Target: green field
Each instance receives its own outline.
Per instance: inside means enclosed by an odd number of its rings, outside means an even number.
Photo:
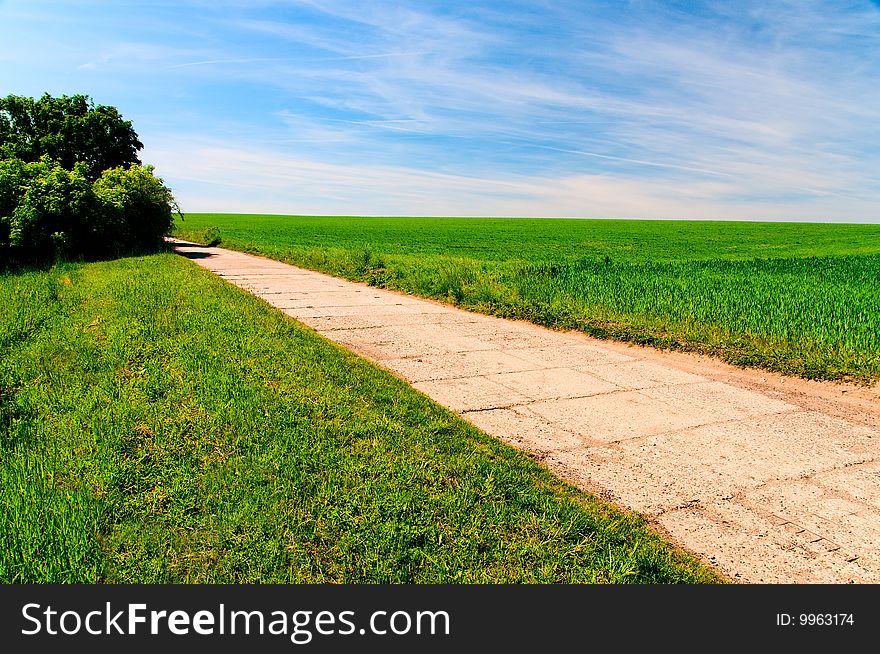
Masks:
[[[173,254],[0,274],[0,581],[16,583],[319,582],[531,582],[722,582],[712,571],[660,540],[639,516],[620,511],[558,480],[529,457],[482,433],[384,371],[329,342],[259,300]]]
[[[579,329],[595,336],[712,354],[734,364],[753,366],[809,378],[876,382],[880,374],[880,225],[546,219],[317,217],[220,214],[187,214],[176,235],[198,241],[211,226],[219,228],[223,245],[380,286],[452,302],[466,308],[507,317],[522,318],[553,327]]]

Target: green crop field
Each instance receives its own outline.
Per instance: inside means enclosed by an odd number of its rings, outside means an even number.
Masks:
[[[809,378],[874,382],[880,378],[880,225],[726,222],[541,219],[319,217],[221,214],[187,214],[177,231],[178,237],[201,241],[221,235],[223,245],[356,280],[450,302],[469,309],[509,317],[522,318],[553,327],[578,329],[595,336],[713,354],[735,364],[753,366]]]
[[[9,583],[328,582],[527,582],[690,583],[723,581],[712,571],[660,539],[639,516],[616,509],[562,482],[525,455],[482,433],[388,373],[324,339],[259,300],[174,254],[159,255],[0,274],[0,581]]]

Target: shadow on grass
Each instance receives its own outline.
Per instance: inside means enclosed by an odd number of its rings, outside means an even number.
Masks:
[[[142,257],[165,252],[174,252],[173,243],[164,242],[152,248],[144,248],[129,252],[96,256],[64,257],[55,257],[39,260],[0,260],[0,275],[17,275],[32,272],[47,272],[60,265],[66,264],[89,263],[119,260]]]

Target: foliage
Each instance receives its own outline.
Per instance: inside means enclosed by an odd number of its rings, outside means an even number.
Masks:
[[[53,97],[46,93],[39,99],[10,95],[0,100],[0,159],[16,158],[26,162],[35,162],[46,156],[58,162],[64,169],[73,170],[77,162],[84,165],[84,175],[93,182],[106,170],[119,167],[128,168],[132,165],[141,163],[137,154],[143,147],[130,122],[123,119],[115,107],[94,104],[88,96],[80,95]]]
[[[186,230],[213,223],[223,228],[225,245],[356,280],[447,301],[473,310],[529,320],[552,327],[580,329],[595,336],[714,354],[733,364],[755,366],[810,378],[873,381],[880,380],[880,225],[777,223],[463,218],[376,218],[190,214]]]
[[[62,258],[116,256],[125,253],[155,249],[173,225],[172,207],[176,208],[171,192],[152,172],[152,168],[134,165],[127,169],[120,168],[107,170],[93,184],[89,181],[83,164],[75,164],[73,170],[67,170],[46,155],[39,160],[28,164],[17,159],[0,160],[0,262],[30,263]]]
[[[123,121],[114,107],[96,106],[85,96],[53,98],[47,94],[38,100],[10,95],[0,101],[0,268],[10,264],[33,263],[68,257],[95,258],[156,249],[173,226],[173,212],[178,209],[170,190],[154,175],[152,166],[141,167],[136,152],[143,147],[128,121]]]
[[[20,583],[99,582],[138,583],[471,583],[526,582],[689,583],[721,581],[712,571],[665,542],[636,514],[621,511],[558,480],[526,455],[486,435],[388,373],[333,344],[254,297],[176,255],[162,254],[86,264],[67,263],[49,271],[0,276],[0,581]]]
[[[114,168],[104,171],[94,185],[95,194],[110,210],[104,213],[109,216],[102,238],[107,242],[114,244],[120,253],[159,247],[164,235],[170,233],[174,223],[173,212],[178,209],[170,190],[153,173],[154,167],[133,165],[128,168]]]
[[[32,260],[67,254],[68,250],[77,251],[91,243],[88,232],[88,222],[103,211],[82,166],[77,164],[70,172],[49,158],[43,157],[38,162],[26,163],[13,159],[0,161],[0,249],[4,245],[20,259]]]

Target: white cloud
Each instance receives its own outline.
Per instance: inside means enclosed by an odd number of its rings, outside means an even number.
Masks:
[[[729,199],[720,203],[717,198],[732,198],[741,192],[735,182],[717,180],[689,182],[602,175],[532,176],[517,175],[471,176],[438,173],[398,166],[374,166],[367,162],[331,163],[246,145],[177,138],[163,148],[149,150],[149,160],[157,164],[157,172],[173,187],[184,211],[358,215],[534,216],[784,220],[827,220],[843,216],[846,222],[865,222],[876,218],[874,202],[853,197],[846,200],[817,194],[790,202]]]

